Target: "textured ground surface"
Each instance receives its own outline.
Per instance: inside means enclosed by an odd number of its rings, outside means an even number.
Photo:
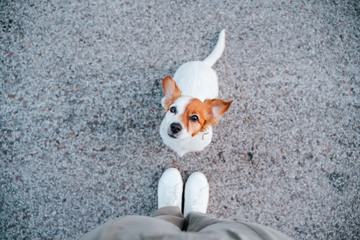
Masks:
[[[359,4],[354,1],[212,1],[148,1],[143,3],[96,0],[86,1],[0,1],[1,32],[0,36],[1,80],[0,141],[1,145],[0,180],[1,185],[0,206],[0,239],[75,239],[96,226],[118,216],[133,214],[148,215],[157,208],[157,182],[164,169],[176,166],[186,179],[193,171],[202,171],[209,179],[211,190],[208,212],[221,218],[237,221],[243,218],[273,227],[297,239],[358,239],[360,232],[360,209],[359,205],[360,173],[359,168],[360,150],[360,39]],[[215,44],[219,33],[224,27],[227,31],[226,48],[223,56],[214,67],[219,75],[221,98],[235,101],[215,129],[212,143],[204,152],[188,154],[180,159],[162,143],[158,130],[163,114],[160,102],[162,96],[161,79],[167,75],[172,75],[183,62],[204,59]]]

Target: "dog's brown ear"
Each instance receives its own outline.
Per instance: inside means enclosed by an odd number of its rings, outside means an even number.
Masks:
[[[209,124],[213,126],[217,124],[223,114],[228,110],[230,106],[233,101],[224,101],[220,99],[207,99],[203,102],[209,107],[209,111],[207,119],[209,122]]]
[[[162,104],[165,109],[168,110],[170,106],[175,100],[181,96],[181,91],[176,84],[176,82],[169,76],[168,76],[163,79],[162,84],[163,90],[165,94],[165,98]]]

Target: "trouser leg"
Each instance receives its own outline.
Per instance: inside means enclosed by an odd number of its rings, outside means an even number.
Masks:
[[[138,239],[174,239],[182,230],[184,219],[178,207],[166,207],[157,210],[153,215],[153,217],[141,216],[126,216],[118,218],[102,225],[82,237],[83,240],[101,240]]]
[[[183,229],[184,223],[185,221],[183,215],[178,207],[174,207],[168,206],[170,207],[164,207],[157,210],[153,213],[152,217],[161,219],[171,223],[178,227],[181,231]]]
[[[196,232],[200,235],[211,236],[211,239],[240,239],[263,240],[285,240],[292,239],[285,235],[275,230],[265,226],[258,224],[254,223],[250,223],[240,222],[238,223],[219,220],[204,214],[191,212],[186,219],[187,223],[187,232]]]
[[[216,219],[210,215],[205,214],[196,212],[191,212],[185,219],[185,223],[184,230],[188,231],[189,232],[198,232],[207,227],[211,225],[221,223],[226,221]]]

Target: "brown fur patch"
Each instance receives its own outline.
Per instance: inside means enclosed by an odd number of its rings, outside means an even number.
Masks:
[[[206,131],[207,126],[211,125],[212,126],[216,125],[219,120],[223,114],[227,111],[233,101],[224,101],[220,99],[208,99],[202,102],[198,99],[194,98],[188,104],[183,114],[182,115],[181,120],[186,127],[188,132],[194,136],[200,132]],[[195,114],[198,118],[198,122],[193,122],[190,118]]]
[[[190,101],[182,115],[181,120],[186,127],[188,132],[192,134],[192,136],[194,136],[198,133],[205,130],[209,122],[208,119],[209,114],[212,110],[205,104],[198,99],[195,98]],[[198,118],[198,122],[194,122],[189,119],[195,114]]]

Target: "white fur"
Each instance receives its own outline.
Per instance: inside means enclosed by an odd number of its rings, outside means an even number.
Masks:
[[[202,101],[206,99],[218,98],[218,81],[216,72],[211,67],[222,55],[225,45],[225,30],[222,30],[217,43],[214,49],[208,57],[203,61],[194,61],[183,64],[179,68],[175,73],[173,78],[183,95],[177,99],[171,106],[176,106],[177,110],[176,114],[172,113],[168,110],[160,126],[160,134],[165,144],[181,156],[188,152],[200,151],[210,144],[212,137],[212,128],[210,125],[207,130],[199,133],[193,136],[187,130],[180,118],[190,100],[193,98],[197,98]],[[181,132],[177,134],[177,138],[173,138],[168,134],[171,134],[170,127],[171,123],[179,123],[182,127]],[[162,104],[164,107],[164,97],[162,100]]]
[[[208,65],[203,62],[199,61],[193,61],[184,64],[176,71],[173,78],[184,96],[191,96],[197,98],[202,101],[206,99],[218,98],[218,84],[217,75],[215,71]]]

